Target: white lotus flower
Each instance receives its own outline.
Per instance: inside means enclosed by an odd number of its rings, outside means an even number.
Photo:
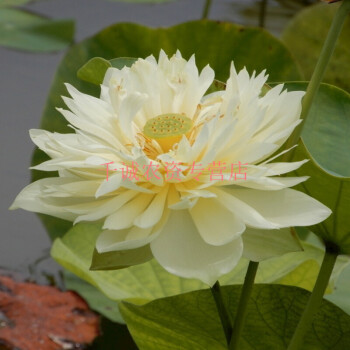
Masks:
[[[214,71],[207,65],[199,75],[193,55],[188,62],[178,53],[169,59],[162,51],[158,61],[152,56],[139,60],[129,68],[109,68],[102,84],[100,99],[86,95],[67,84],[67,88],[72,98],[63,97],[69,110],[59,109],[76,133],[67,134],[52,133],[44,130],[31,130],[30,135],[34,143],[52,158],[33,169],[59,172],[59,177],[42,179],[27,186],[17,197],[12,207],[43,213],[76,222],[103,220],[103,229],[96,243],[97,252],[125,251],[122,257],[132,264],[133,255],[146,260],[153,255],[166,270],[182,277],[197,278],[212,285],[219,277],[233,269],[242,255],[256,261],[300,248],[286,227],[305,226],[319,223],[330,215],[330,210],[309,196],[289,188],[305,180],[301,178],[278,176],[300,167],[305,162],[283,163],[272,163],[271,155],[279,149],[300,121],[301,99],[304,93],[282,91],[283,85],[276,86],[262,96],[261,90],[268,77],[263,73],[249,77],[245,68],[237,74],[232,63],[226,90],[204,95],[214,80]],[[108,180],[105,176],[108,162]]]

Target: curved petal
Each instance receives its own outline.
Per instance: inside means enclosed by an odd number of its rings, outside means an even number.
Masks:
[[[288,162],[290,163],[284,162],[280,162],[270,163],[266,162],[260,165],[262,167],[267,169],[267,176],[274,176],[284,174],[295,170],[299,168],[304,164],[310,160],[306,159],[301,161],[295,162]]]
[[[96,244],[96,250],[100,253],[115,251],[120,251],[134,249],[144,246],[148,244],[158,236],[166,223],[168,219],[169,214],[169,210],[166,209],[163,214],[161,220],[153,227],[145,228],[141,228],[134,226],[128,229],[116,230],[103,230],[97,239]]]
[[[154,196],[153,194],[140,194],[122,206],[114,213],[108,216],[105,221],[103,228],[110,230],[120,230],[131,227],[134,221],[148,206]]]
[[[99,253],[104,253],[113,251],[117,251],[133,249],[141,247],[147,245],[154,238],[149,236],[153,228],[143,229],[135,227],[130,229],[116,230],[106,230],[102,231],[98,238],[96,242],[96,248]],[[130,233],[135,235],[139,237],[132,240],[128,240],[127,238]]]
[[[211,190],[217,194],[218,201],[224,205],[225,205],[227,209],[234,213],[242,219],[247,226],[258,228],[267,229],[278,228],[278,225],[268,220],[263,216],[255,209],[239,199],[235,195],[231,189],[226,189],[222,190],[217,188]]]
[[[249,259],[249,260],[259,262],[274,257],[283,255],[290,252],[294,252],[303,250],[298,238],[291,228],[285,228],[278,230],[267,230],[247,228],[243,235],[242,234],[244,248],[243,252],[243,256]]]
[[[148,228],[153,226],[161,219],[164,210],[168,192],[169,186],[165,186],[159,193],[155,195],[148,207],[134,220],[134,225],[135,225],[141,228]]]
[[[210,198],[200,198],[194,207],[190,211],[194,223],[204,241],[209,244],[216,246],[221,246],[237,238],[246,228],[244,223],[240,218],[230,211],[216,199]]]
[[[154,256],[161,265],[169,272],[182,277],[199,279],[212,286],[220,276],[232,270],[237,264],[242,254],[243,248],[242,240],[240,237],[223,246],[216,246],[210,245],[203,241],[199,234],[190,214],[186,209],[179,211],[172,211],[167,223],[163,228],[161,233],[156,239],[151,242],[151,249]]]
[[[60,185],[70,183],[76,179],[53,177],[55,178],[45,178],[32,183],[24,188],[17,196],[12,204],[9,209],[11,210],[20,208],[28,211],[50,215],[66,220],[73,221],[77,215],[73,213],[67,211],[60,203],[60,198],[56,198],[52,196],[45,197],[45,192],[49,186],[56,185]]]
[[[269,191],[245,189],[231,189],[230,193],[251,207],[263,216],[267,220],[278,225],[280,227],[303,226],[309,226],[320,222],[326,219],[331,214],[331,210],[318,201],[307,195],[301,192],[287,188],[277,191]]]
[[[113,197],[106,199],[104,204],[93,207],[90,211],[86,210],[85,209],[84,214],[79,215],[74,222],[74,224],[83,221],[95,221],[103,218],[110,215],[115,212],[120,208],[126,203],[131,200],[138,195],[138,192],[130,190],[126,190],[115,197]],[[74,208],[68,208],[72,213]]]
[[[267,191],[267,190],[272,191],[280,190],[286,188],[292,187],[296,185],[309,179],[309,176],[297,177],[263,177],[262,177],[251,180],[243,181],[239,183],[240,186],[245,187],[252,189],[262,190]]]

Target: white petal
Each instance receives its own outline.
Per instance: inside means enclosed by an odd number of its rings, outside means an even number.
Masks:
[[[117,173],[109,177],[107,182],[107,179],[104,180],[99,187],[96,192],[95,197],[98,198],[106,194],[113,192],[121,187],[126,188],[140,192],[147,193],[152,193],[152,191],[144,187],[139,186],[128,178],[123,178],[123,174],[121,173]]]
[[[54,149],[50,149],[52,148],[47,146],[50,141],[52,136],[52,133],[45,130],[37,129],[30,129],[29,132],[30,137],[35,144],[42,150],[52,158],[54,158],[62,155],[62,151],[60,150]],[[71,136],[68,137],[72,137],[76,138],[76,135],[73,135],[67,134]]]
[[[167,198],[167,194],[168,192],[169,186],[164,187],[159,193],[155,195],[152,201],[146,210],[141,214],[134,220],[134,225],[135,225],[141,228],[148,228],[154,226],[162,217],[165,206],[165,202]]]
[[[135,134],[133,128],[133,120],[137,111],[140,109],[147,97],[147,95],[138,93],[132,93],[123,100],[119,107],[119,112],[118,119],[121,128],[129,140],[135,142]]]
[[[253,189],[264,190],[279,190],[290,187],[296,186],[296,185],[309,179],[308,175],[303,177],[261,177],[256,179],[252,181],[246,180],[248,181],[242,181],[238,184],[241,186]]]
[[[110,131],[95,123],[90,122],[90,121],[78,118],[77,116],[70,111],[60,108],[56,109],[64,116],[66,120],[74,126],[83,131],[88,135],[92,135],[97,138],[98,138],[99,142],[104,143],[109,143],[113,147],[119,147],[120,143],[116,137]]]
[[[223,245],[237,238],[245,229],[245,224],[239,217],[230,211],[218,201],[212,198],[207,199],[205,198],[200,198],[194,207],[190,211],[193,220],[201,236],[206,243],[217,246]]]
[[[284,228],[277,230],[267,230],[247,228],[243,235],[242,234],[244,249],[243,254],[247,259],[259,262],[274,257],[283,255],[290,252],[294,252],[303,250],[298,238],[295,233],[293,233],[291,228]]]
[[[111,115],[112,110],[109,104],[102,100],[93,96],[82,93],[75,88],[71,84],[66,83],[65,85],[69,93],[73,99],[63,98],[67,105],[73,113],[79,112],[85,120],[87,118],[94,122],[104,123],[108,120]]]
[[[110,230],[120,230],[131,227],[134,221],[147,207],[153,198],[154,195],[148,194],[140,194],[138,196],[122,206],[122,207],[113,214],[112,214],[106,218],[103,228]]]
[[[220,160],[224,161],[228,161],[234,164],[239,160],[243,164],[255,164],[259,161],[266,158],[266,156],[277,149],[277,145],[266,143],[258,143],[244,144],[240,146],[235,145],[227,149],[220,154]]]
[[[144,229],[134,226],[128,229],[116,230],[106,230],[101,233],[98,238],[96,242],[96,248],[99,253],[114,251],[121,251],[125,250],[134,249],[147,245],[157,237],[160,233],[167,221],[169,216],[169,211],[165,210],[161,219],[154,227]]]
[[[106,203],[102,205],[97,204],[90,210],[85,211],[83,215],[78,216],[74,222],[75,224],[82,221],[95,221],[108,216],[115,212],[131,199],[138,195],[138,192],[130,190],[126,190],[125,192],[121,193],[114,197],[107,199]]]
[[[109,175],[108,179],[105,179],[101,184],[97,190],[95,194],[96,198],[98,198],[108,193],[112,192],[116,190],[120,187],[123,180],[122,177],[122,173],[118,173],[111,176]]]
[[[231,271],[237,264],[242,254],[243,246],[242,241],[240,237],[225,245],[221,246],[213,246],[205,243],[198,232],[189,212],[186,209],[181,211],[172,211],[168,221],[161,233],[155,240],[151,242],[151,249],[154,256],[161,265],[169,272],[182,277],[199,279],[212,286],[219,277]]]
[[[320,222],[326,219],[331,214],[331,210],[318,201],[303,193],[292,189],[284,189],[277,191],[266,191],[246,189],[231,189],[230,193],[259,212],[265,219],[276,224],[280,227],[303,226],[309,226]]]
[[[60,185],[65,182],[70,184],[71,180],[70,179],[54,178],[45,178],[32,183],[25,187],[17,196],[13,203],[9,209],[11,210],[20,208],[28,211],[40,213],[50,215],[66,220],[72,221],[75,219],[76,215],[72,213],[65,210],[65,208],[60,205],[59,198],[55,199],[55,198],[44,199],[46,198],[42,196],[45,192],[46,186],[55,185]]]
[[[266,174],[267,176],[271,176],[284,174],[293,171],[297,169],[310,160],[305,160],[297,162],[288,162],[290,163],[285,162],[269,163],[265,163],[261,166],[268,170]]]
[[[242,219],[245,224],[251,227],[267,229],[274,228],[278,228],[278,225],[268,220],[264,217],[255,209],[244,202],[235,196],[235,192],[232,190],[227,188],[223,189],[217,189],[212,189],[212,191],[217,194],[218,200],[237,216]]]
[[[150,236],[152,229],[138,229],[138,238],[127,240],[127,236],[132,229],[114,230],[106,230],[102,231],[98,238],[96,242],[96,248],[99,253],[103,253],[108,252],[125,250],[138,248],[147,245],[154,238]]]

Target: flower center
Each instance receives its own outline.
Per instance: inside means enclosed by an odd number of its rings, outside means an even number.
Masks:
[[[187,134],[191,129],[193,124],[191,119],[182,114],[166,113],[168,114],[163,114],[149,120],[147,122],[144,127],[143,131],[144,135],[157,141],[162,148],[164,152],[168,152],[172,147],[176,143],[180,141],[183,135]]]

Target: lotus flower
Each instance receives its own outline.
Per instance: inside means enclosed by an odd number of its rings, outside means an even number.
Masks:
[[[246,68],[237,73],[232,63],[225,90],[205,94],[214,81],[214,71],[207,65],[199,74],[193,55],[187,62],[178,51],[171,59],[162,50],[158,61],[152,56],[137,60],[132,66],[121,69],[109,68],[102,83],[100,99],[81,93],[67,83],[67,89],[72,98],[63,97],[69,110],[59,109],[75,132],[67,134],[52,133],[44,130],[31,130],[30,135],[34,143],[52,159],[32,168],[47,171],[58,171],[59,176],[42,179],[27,186],[17,197],[12,207],[46,214],[75,222],[102,221],[103,227],[96,243],[98,253],[123,251],[121,265],[143,262],[153,257],[168,271],[179,276],[199,279],[211,285],[222,275],[232,270],[243,255],[256,261],[301,248],[289,228],[293,226],[305,226],[319,223],[330,215],[330,210],[320,203],[307,195],[289,188],[307,179],[307,177],[282,177],[278,176],[299,168],[305,161],[291,163],[275,162],[273,156],[300,122],[301,100],[304,93],[283,91],[283,85],[278,85],[263,95],[262,90],[267,79],[265,72],[250,77]]]

